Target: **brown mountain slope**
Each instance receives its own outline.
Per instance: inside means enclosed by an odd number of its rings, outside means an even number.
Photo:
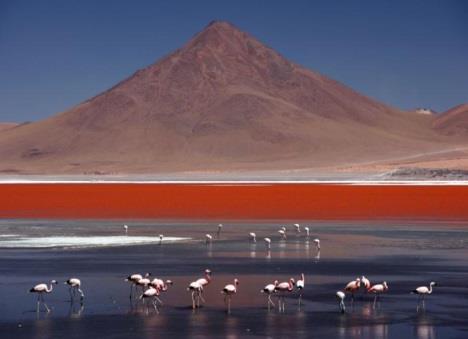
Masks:
[[[0,123],[0,131],[2,131],[15,127],[19,125],[18,123],[1,122]]]
[[[224,22],[213,22],[180,49],[156,63],[136,73],[107,91],[65,112],[45,120],[6,131],[0,135],[0,171],[75,173],[92,171],[115,172],[156,172],[174,170],[280,169],[327,166],[396,157],[445,147],[447,140],[430,129],[433,117],[422,115],[411,115],[370,99],[335,81],[290,62],[249,35]]]
[[[433,128],[442,133],[449,135],[464,137],[468,137],[468,104],[462,104],[457,106],[450,109],[442,114],[441,113],[433,123]]]

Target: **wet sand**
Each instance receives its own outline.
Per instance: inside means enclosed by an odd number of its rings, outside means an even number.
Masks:
[[[98,338],[151,337],[227,337],[288,337],[395,338],[464,338],[468,332],[468,269],[466,265],[468,250],[468,231],[466,223],[356,222],[308,222],[312,238],[319,237],[323,246],[319,254],[311,241],[307,242],[303,234],[296,236],[289,225],[289,238],[282,242],[277,234],[280,223],[225,223],[220,239],[207,246],[203,240],[206,233],[216,233],[217,222],[177,223],[127,220],[130,226],[129,236],[156,236],[161,233],[173,237],[191,237],[188,242],[89,248],[55,247],[38,249],[26,248],[2,248],[0,238],[0,330],[3,338],[73,338],[94,336]],[[0,234],[31,238],[58,235],[64,237],[89,236],[114,236],[123,232],[121,221],[40,220],[36,221],[5,220],[0,223]],[[147,310],[142,304],[132,305],[128,299],[129,285],[122,280],[130,273],[148,271],[155,276],[174,280],[174,286],[162,296],[164,303],[159,315]],[[296,292],[287,297],[285,314],[266,310],[266,297],[258,291],[273,279],[286,280],[291,276],[297,278],[303,271],[306,276],[303,307],[299,310]],[[26,291],[35,283],[55,278],[62,282],[72,275],[80,276],[86,297],[82,308],[79,303],[70,304],[66,287],[61,283],[46,299],[52,313],[35,313],[35,297]],[[346,300],[347,314],[340,315],[334,293],[348,282],[363,274],[375,282],[388,281],[390,290],[374,308],[371,297],[361,293],[352,305],[349,295]],[[199,277],[207,266],[213,271],[213,282],[205,289],[207,305],[194,312],[190,308],[190,296],[186,289],[188,283]],[[408,293],[417,286],[426,285],[432,280],[441,284],[427,300],[425,311],[416,311],[417,297]],[[239,291],[233,298],[232,315],[225,314],[220,291],[225,284],[232,282],[235,276],[240,280]],[[272,252],[267,252],[261,239],[266,236],[272,237]],[[256,231],[259,240],[256,245],[248,242],[249,231]]]
[[[273,220],[358,220],[378,219],[439,220],[468,220],[468,184],[448,184],[412,183],[403,184],[341,183],[302,183],[297,183],[34,183],[22,184],[18,183],[0,184],[0,218],[87,218],[91,219],[122,218],[143,218],[189,220],[250,220],[254,219]]]

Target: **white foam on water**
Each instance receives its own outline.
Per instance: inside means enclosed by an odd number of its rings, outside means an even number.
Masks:
[[[122,246],[127,246],[160,243],[159,237],[141,236],[88,236],[84,237],[76,236],[52,236],[48,237],[22,237],[14,239],[0,240],[0,248],[80,248],[99,247]],[[192,238],[178,237],[164,237],[161,243],[169,243],[187,241]]]
[[[0,234],[0,238],[7,238],[14,237],[18,237],[21,235],[17,234]]]

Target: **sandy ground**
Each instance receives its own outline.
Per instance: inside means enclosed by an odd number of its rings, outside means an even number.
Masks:
[[[344,338],[407,338],[464,337],[468,331],[467,278],[468,231],[465,223],[377,223],[371,222],[307,223],[311,230],[311,238],[320,237],[322,248],[319,254],[312,242],[294,234],[292,226],[288,226],[289,238],[282,242],[276,234],[280,224],[262,223],[224,224],[220,239],[207,246],[203,241],[205,233],[216,233],[217,223],[164,224],[156,222],[137,222],[129,220],[130,229],[128,237],[164,234],[168,236],[193,238],[189,242],[146,245],[91,248],[4,249],[0,244],[0,277],[2,292],[0,303],[0,330],[3,338],[78,338],[92,336],[101,338],[158,337],[297,337],[324,336]],[[39,221],[1,221],[0,234],[30,238],[59,235],[63,237],[122,235],[122,221]],[[130,273],[148,271],[155,276],[174,280],[174,286],[161,297],[165,304],[157,315],[140,303],[131,303],[128,297],[130,287],[122,280]],[[273,279],[286,280],[290,277],[298,278],[301,272],[307,276],[303,307],[299,308],[297,291],[287,296],[285,314],[267,310],[265,296],[258,291]],[[52,313],[35,313],[35,297],[26,291],[35,283],[55,278],[62,282],[71,275],[81,277],[86,296],[83,305],[69,302],[67,288],[61,283],[46,299]],[[348,282],[363,274],[375,282],[388,281],[389,292],[374,306],[372,297],[361,293],[353,304],[348,296],[346,300],[347,312],[341,315],[334,294]],[[190,309],[190,296],[185,287],[208,267],[213,271],[213,281],[205,290],[206,305],[195,312]],[[432,279],[440,284],[427,301],[425,310],[416,311],[417,298],[409,293],[415,287],[428,284]],[[238,293],[233,298],[233,308],[230,316],[225,313],[220,290],[235,277],[240,280]],[[272,237],[272,250],[268,253],[261,239],[266,236]],[[249,231],[255,231],[260,241],[255,245],[247,240]]]

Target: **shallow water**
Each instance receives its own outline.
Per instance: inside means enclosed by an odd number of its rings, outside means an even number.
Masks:
[[[121,221],[6,221],[0,222],[0,337],[81,337],[93,335],[104,339],[136,335],[144,337],[163,336],[241,336],[302,337],[318,336],[347,337],[415,337],[419,338],[466,337],[468,330],[468,269],[466,265],[468,250],[468,230],[463,223],[453,224],[392,222],[388,223],[307,223],[312,232],[308,241],[303,231],[297,235],[289,224],[287,240],[281,240],[277,231],[281,224],[269,223],[224,224],[220,237],[209,246],[204,243],[205,233],[216,234],[217,223],[193,223],[127,222],[130,230],[126,236]],[[155,276],[174,280],[174,286],[161,296],[165,304],[157,315],[141,303],[131,303],[129,299],[129,285],[122,280],[129,274],[150,272]],[[298,278],[302,271],[306,276],[306,287],[303,294],[304,304],[299,309],[297,291],[287,296],[286,313],[280,314],[275,308],[268,312],[265,296],[259,292],[263,286],[275,280],[285,281],[291,277]],[[374,305],[372,296],[360,293],[352,304],[349,295],[346,300],[347,314],[340,315],[334,293],[348,282],[364,274],[374,282],[388,281],[389,291]],[[82,281],[85,298],[84,304],[70,302],[67,288],[61,283],[45,299],[53,311],[36,313],[35,296],[26,292],[36,283],[56,279],[62,282],[71,276],[78,276]],[[190,308],[190,295],[186,290],[187,285],[200,276],[207,266],[213,271],[213,281],[205,290],[206,305],[194,313]],[[433,280],[440,284],[427,300],[425,310],[416,311],[417,297],[408,293],[417,286],[426,285]],[[224,285],[232,282],[235,276],[240,280],[238,293],[233,298],[231,315],[225,314],[221,290]],[[164,234],[164,238],[191,238],[191,241],[159,243],[158,234]],[[150,244],[124,243],[129,238],[148,238],[157,240]],[[19,239],[29,239],[19,248],[6,248]],[[267,251],[262,240],[267,236],[273,240],[271,250]],[[247,234],[252,231],[257,232],[257,243],[250,243]],[[321,241],[321,251],[317,251],[312,241],[317,236]],[[55,239],[54,246],[39,249],[37,244],[51,244],[50,238]],[[86,238],[100,239],[91,243]]]

